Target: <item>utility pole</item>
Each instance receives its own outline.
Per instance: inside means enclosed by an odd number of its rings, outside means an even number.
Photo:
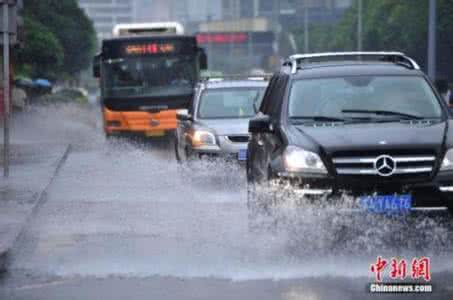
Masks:
[[[437,22],[436,18],[437,18],[436,14],[437,6],[436,0],[429,0],[429,17],[428,40],[428,76],[433,80],[435,80],[436,74],[436,32]]]
[[[362,0],[358,0],[358,11],[357,30],[357,51],[359,51],[359,52],[363,50],[363,2]]]
[[[308,1],[305,1],[304,6],[304,51],[305,53],[309,53],[310,48],[309,45],[309,29],[308,10]]]
[[[253,18],[257,18],[259,15],[259,0],[253,0]]]
[[[210,15],[210,0],[205,0],[206,18],[206,24],[207,30],[209,33],[210,24],[211,20]],[[208,41],[207,54],[212,53],[212,43],[211,38],[208,33]]]
[[[10,156],[10,106],[11,104],[10,93],[10,37],[13,37],[17,30],[16,0],[0,0],[2,11],[1,16],[2,22],[0,22],[1,30],[3,36],[2,40],[3,48],[3,86],[4,126],[3,168],[4,170],[3,174],[5,178],[9,178]]]
[[[10,78],[9,69],[9,5],[8,1],[3,1],[2,9],[3,11],[3,95],[4,117],[4,143],[3,156],[4,177],[7,178],[9,177],[9,167],[10,163],[9,158],[10,138],[9,136],[10,132],[9,128],[10,100],[10,87],[9,76]]]

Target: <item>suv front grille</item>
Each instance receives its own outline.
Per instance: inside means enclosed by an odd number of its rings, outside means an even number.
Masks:
[[[382,154],[375,154],[371,155],[367,154],[363,155],[349,155],[333,156],[333,162],[338,175],[353,176],[365,176],[391,179],[395,177],[400,178],[426,176],[430,176],[434,169],[436,162],[436,155],[432,153],[409,154],[403,153],[386,154],[384,151]]]
[[[249,135],[232,135],[227,137],[229,141],[230,141],[234,143],[247,143],[249,140]]]

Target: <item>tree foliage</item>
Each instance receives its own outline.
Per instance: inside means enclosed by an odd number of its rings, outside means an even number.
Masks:
[[[19,60],[22,62],[20,71],[28,73],[33,77],[45,77],[53,79],[57,76],[56,70],[62,66],[64,57],[64,50],[56,36],[40,23],[26,17],[24,20],[24,24],[28,30],[25,33],[25,39],[28,45],[20,51]]]
[[[24,18],[28,20],[25,24],[25,45],[21,51],[19,58],[23,59],[22,63],[30,64],[35,73],[38,72],[41,76],[65,78],[77,76],[79,72],[87,68],[89,65],[96,46],[96,40],[94,28],[91,22],[79,6],[76,0],[24,0]],[[53,62],[49,64],[47,53],[55,53]],[[45,50],[41,47],[47,39],[49,42]],[[35,55],[32,63],[29,58],[34,54]],[[43,68],[44,64],[48,64],[46,68]],[[41,55],[42,51],[46,55]]]
[[[382,51],[387,50],[402,51],[413,57],[425,68],[427,59],[428,17],[428,0],[363,0],[363,50],[374,51]],[[333,26],[329,25],[313,25],[310,29],[310,43],[314,45],[309,51],[344,51],[355,50],[357,46],[357,7],[353,6],[346,12],[341,21]],[[438,61],[438,76],[448,78],[453,81],[453,43],[453,0],[439,0],[437,14],[437,31],[438,47],[437,51]],[[296,34],[300,49],[303,49],[303,31],[297,30]]]

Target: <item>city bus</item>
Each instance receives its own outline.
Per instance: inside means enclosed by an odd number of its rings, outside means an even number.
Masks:
[[[187,108],[193,95],[195,85],[199,79],[200,71],[207,68],[207,59],[203,49],[199,48],[195,36],[184,35],[181,24],[174,23],[138,24],[120,25],[114,28],[114,38],[103,40],[101,52],[94,58],[93,71],[95,77],[99,78],[101,93],[101,101],[104,123],[104,131],[107,137],[130,133],[148,136],[162,136],[176,129],[176,110]]]
[[[113,37],[126,36],[149,35],[167,34],[180,35],[184,35],[184,27],[180,23],[174,22],[162,22],[158,23],[144,23],[122,24],[117,24],[113,29]]]

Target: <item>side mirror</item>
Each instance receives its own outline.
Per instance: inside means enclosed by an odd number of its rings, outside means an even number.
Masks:
[[[193,119],[193,118],[188,112],[188,110],[178,110],[176,116],[177,120],[182,121],[192,121]]]
[[[93,77],[98,78],[100,78],[101,72],[100,73],[101,61],[101,54],[97,54],[93,59]]]
[[[198,54],[199,52],[198,58],[199,56],[199,62],[200,70],[207,70],[208,68],[208,59],[205,50],[202,48],[198,48]]]
[[[249,121],[249,132],[252,133],[268,133],[272,131],[271,128],[271,121],[269,116],[267,115],[259,115]]]

